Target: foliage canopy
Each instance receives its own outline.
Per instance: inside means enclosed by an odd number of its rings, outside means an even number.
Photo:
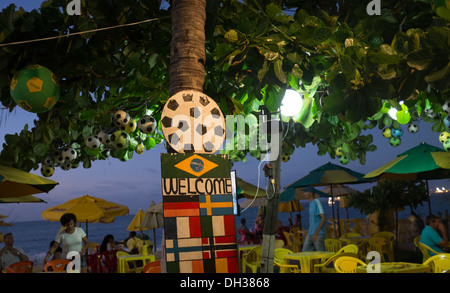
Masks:
[[[420,118],[432,124],[435,132],[445,131],[442,104],[449,99],[450,67],[450,37],[448,9],[425,0],[382,1],[381,16],[367,16],[365,1],[328,1],[256,0],[208,0],[206,12],[206,72],[204,93],[216,100],[224,114],[251,114],[264,104],[271,112],[278,111],[285,89],[290,88],[303,93],[305,106],[298,121],[289,121],[282,151],[288,155],[309,143],[318,144],[318,154],[335,158],[335,149],[340,146],[348,157],[364,164],[366,153],[376,149],[371,135],[364,135],[362,131],[372,128],[398,127]],[[131,159],[141,141],[148,150],[164,140],[160,132],[146,135],[138,131],[131,133],[131,143],[126,150],[88,149],[83,141],[91,134],[111,129],[112,113],[120,109],[137,118],[150,113],[159,121],[162,108],[168,98],[171,30],[170,3],[153,0],[100,0],[82,1],[82,16],[68,16],[65,12],[66,0],[43,1],[39,10],[28,12],[11,4],[0,13],[0,44],[65,34],[153,19],[157,20],[136,25],[27,44],[0,46],[0,102],[11,112],[16,106],[9,93],[10,80],[17,71],[30,64],[40,64],[50,69],[60,78],[61,96],[56,106],[46,113],[38,114],[33,126],[26,125],[20,134],[6,134],[0,159],[3,163],[27,170],[36,169],[48,155],[67,146],[73,146],[80,154],[76,161],[88,169],[93,161],[111,156],[124,160]],[[228,151],[233,161],[244,160],[248,151]],[[397,122],[386,113],[392,106],[399,109]],[[423,113],[425,109],[432,109],[437,115],[432,119]],[[259,158],[259,151],[250,151],[251,156]]]

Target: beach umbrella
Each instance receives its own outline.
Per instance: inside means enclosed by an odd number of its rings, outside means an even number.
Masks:
[[[4,198],[19,197],[42,193],[47,193],[55,187],[59,183],[43,177],[33,174],[8,166],[0,165],[0,198]]]
[[[236,179],[237,191],[237,195],[240,199],[241,198],[243,197],[252,199],[256,197],[267,197],[266,190],[262,188],[258,188],[258,187],[250,183],[249,183],[238,177]]]
[[[47,203],[47,202],[41,199],[31,195],[27,195],[29,196],[14,197],[4,198],[0,198],[0,204],[7,203]]]
[[[429,211],[431,215],[431,206],[429,194],[428,180],[441,179],[450,178],[450,152],[447,152],[443,149],[424,143],[422,143],[417,146],[410,149],[400,154],[393,160],[375,170],[365,175],[365,178],[375,178],[395,180],[425,180],[426,183],[429,207]]]
[[[305,176],[291,184],[286,187],[300,188],[308,186],[328,186],[332,189],[334,185],[339,184],[349,184],[368,183],[374,181],[374,179],[370,179],[364,178],[364,174],[354,171],[348,168],[333,164],[329,162],[311,171]],[[332,194],[332,203],[333,219],[334,217],[334,199]],[[339,227],[339,210],[337,210],[338,225]],[[336,229],[334,229],[334,233],[336,233]]]
[[[87,195],[83,195],[83,196],[72,199],[62,204],[50,208],[43,211],[41,215],[44,219],[51,221],[59,221],[62,215],[66,213],[74,213],[78,222],[86,222],[86,234],[87,232],[87,222],[92,223],[101,222],[106,223],[111,222],[111,218],[128,214],[129,210],[127,206],[108,201],[100,198]]]
[[[245,198],[245,200],[240,203],[239,204],[240,208],[242,209],[246,209],[252,207],[256,207],[265,206],[267,203],[267,198],[265,197],[258,197],[254,198]]]
[[[163,212],[163,206],[162,202],[158,204],[155,204],[153,200],[149,208],[145,211],[145,215],[141,223],[141,228],[153,229],[154,251],[156,251],[156,233],[155,229],[164,227]]]
[[[141,224],[143,219],[145,215],[144,211],[141,209],[139,209],[137,213],[135,215],[131,222],[127,228],[127,231],[140,231],[142,237],[142,231],[145,230],[149,230],[149,228],[141,227]]]

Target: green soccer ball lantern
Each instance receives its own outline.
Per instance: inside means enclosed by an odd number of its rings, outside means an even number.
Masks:
[[[450,151],[450,139],[446,139],[448,140],[444,141],[443,146],[446,151]]]
[[[345,165],[349,163],[349,159],[346,155],[342,155],[339,160],[341,164]]]
[[[24,110],[35,113],[42,113],[51,109],[57,102],[60,96],[60,87],[56,77],[48,68],[38,65],[30,65],[18,72],[13,78],[10,85],[10,93],[15,102]]]

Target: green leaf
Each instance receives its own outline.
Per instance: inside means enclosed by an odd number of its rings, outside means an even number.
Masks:
[[[280,59],[275,62],[274,67],[275,74],[280,81],[281,82],[284,84],[286,83],[287,79],[286,73],[284,72],[282,67],[283,65],[282,59],[281,61]]]
[[[402,124],[404,125],[409,123],[411,119],[411,115],[410,115],[408,107],[406,105],[402,104],[401,106],[401,110],[398,110],[396,114],[397,119],[398,123]]]
[[[96,111],[92,109],[87,109],[89,110],[83,110],[85,111],[81,112],[80,116],[80,120],[84,121],[93,119],[96,115]]]
[[[225,38],[228,42],[233,43],[234,43],[238,42],[239,38],[238,33],[237,31],[232,29],[232,30],[227,31],[225,34]]]
[[[39,143],[33,146],[33,151],[36,155],[41,156],[45,156],[49,150],[49,146],[43,143]]]

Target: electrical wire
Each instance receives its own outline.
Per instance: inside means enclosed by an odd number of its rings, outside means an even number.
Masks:
[[[171,16],[166,16],[164,17],[149,19],[132,23],[125,24],[108,27],[103,28],[99,28],[80,32],[76,32],[63,35],[56,36],[43,38],[15,42],[0,44],[0,48],[1,47],[17,45],[50,40],[58,39],[71,36],[91,33],[108,30],[125,27],[137,25],[145,23],[163,19],[170,17]]]

